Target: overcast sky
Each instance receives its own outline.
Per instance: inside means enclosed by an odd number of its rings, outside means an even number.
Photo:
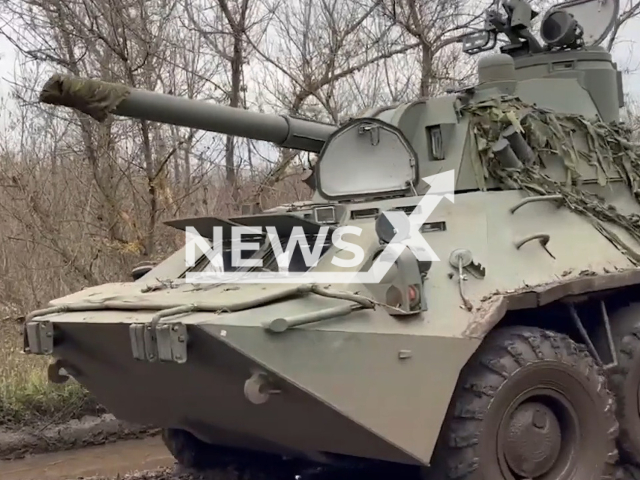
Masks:
[[[625,91],[631,95],[640,102],[640,18],[636,18],[626,23],[625,27],[619,32],[618,38],[618,42],[613,52],[613,58],[618,64],[619,69],[624,71],[630,69],[631,73],[624,75]],[[14,47],[0,34],[0,97],[5,97],[10,90],[7,81],[11,79],[13,70],[16,60],[16,53]]]

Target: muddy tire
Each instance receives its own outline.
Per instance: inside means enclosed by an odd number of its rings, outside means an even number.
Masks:
[[[621,459],[640,467],[640,304],[632,304],[615,312],[611,317],[611,329],[619,367],[610,371],[608,380],[610,390],[615,394],[617,406],[616,411],[620,429],[619,441]],[[604,330],[598,337],[596,346],[600,352],[608,352],[605,358],[609,358],[609,347]]]
[[[273,480],[279,480],[283,478],[290,479],[300,469],[303,464],[292,461],[284,461],[283,457],[277,455],[213,445],[202,441],[187,431],[176,429],[163,429],[162,434],[163,442],[178,464],[184,469],[200,472],[215,470],[220,471],[232,469],[239,477],[252,478],[261,478],[265,476]]]
[[[165,445],[179,465],[184,468],[197,471],[214,470],[224,470],[237,467],[239,463],[249,464],[246,452],[239,451],[229,448],[210,444],[202,441],[187,431],[179,429],[163,429],[162,434],[162,438]]]
[[[437,445],[433,465],[437,478],[463,480],[510,480],[533,478],[544,480],[588,480],[615,479],[617,457],[616,440],[618,432],[614,399],[607,389],[604,376],[584,347],[575,343],[566,336],[532,327],[507,327],[491,333],[463,369]]]
[[[163,429],[162,434],[162,440],[169,451],[180,466],[190,469],[199,470],[203,470],[221,467],[215,447],[200,440],[189,432],[178,429]]]

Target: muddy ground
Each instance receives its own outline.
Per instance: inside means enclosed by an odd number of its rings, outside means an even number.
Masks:
[[[211,471],[204,473],[187,472],[177,466],[158,435],[144,438],[125,440],[94,446],[27,456],[21,459],[0,461],[0,479],[5,480],[121,480],[126,479],[137,480],[294,480],[295,475],[284,475],[285,472],[248,470]]]
[[[150,427],[133,425],[116,419],[114,416],[106,414],[99,417],[86,417],[60,425],[43,425],[27,427],[17,431],[0,427],[0,480],[59,480],[95,476],[99,475],[111,477],[135,470],[153,470],[174,465],[173,459],[162,443],[158,429]]]
[[[237,471],[215,471],[204,473],[190,473],[180,469],[162,441],[159,429],[133,425],[118,420],[110,414],[99,417],[87,417],[61,425],[30,427],[16,431],[0,428],[0,480],[125,480],[294,480],[294,475],[284,476],[279,472]]]
[[[0,479],[5,480],[60,480],[95,477],[102,478],[110,478],[136,471],[149,470],[155,470],[174,466],[173,459],[165,448],[160,438],[157,436],[140,439],[119,441],[102,445],[28,456],[22,459],[7,461],[0,461]]]
[[[294,480],[297,476],[280,471],[258,471],[252,468],[242,471],[214,471],[203,473],[188,472],[178,467],[160,438],[158,429],[136,426],[119,421],[109,414],[101,417],[86,418],[60,426],[34,427],[18,432],[0,431],[0,479],[5,480]],[[405,475],[387,475],[382,472],[351,472],[326,472],[303,477],[302,480],[405,480]],[[640,470],[621,468],[616,480],[640,480]],[[406,480],[416,480],[413,474]]]
[[[141,438],[157,435],[160,430],[149,427],[133,425],[116,419],[113,415],[106,414],[99,417],[86,417],[60,425],[48,425],[28,427],[18,431],[12,431],[0,428],[0,460],[13,460],[22,458],[28,455],[76,449],[88,446],[105,444],[119,440]]]
[[[138,472],[122,476],[119,480],[193,480],[234,480],[242,478],[232,473],[218,472],[214,472],[206,474],[181,473],[176,471],[174,468],[164,468],[159,470],[143,472]],[[88,479],[83,480],[113,480],[112,478],[106,477],[92,477]]]
[[[5,480],[207,480],[296,480],[294,472],[287,472],[280,466],[272,466],[267,470],[247,462],[233,470],[200,473],[188,472],[178,467],[155,430],[130,428],[125,431],[117,429],[118,423],[112,416],[109,421],[90,419],[47,430],[45,437],[38,437],[34,432],[4,435],[4,460],[0,460],[0,479]],[[394,476],[362,475],[355,470],[338,475],[334,472],[315,472],[309,477],[303,476],[303,480],[405,480]],[[126,435],[143,438],[130,438],[125,440],[111,441]],[[32,454],[34,448],[48,453]]]

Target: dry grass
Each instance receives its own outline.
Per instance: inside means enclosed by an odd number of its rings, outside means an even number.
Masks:
[[[102,410],[85,390],[75,382],[71,381],[64,385],[55,385],[48,382],[46,368],[51,358],[22,354],[22,339],[19,325],[6,322],[0,325],[0,425],[10,428],[53,423],[60,423],[89,414],[102,413]]]

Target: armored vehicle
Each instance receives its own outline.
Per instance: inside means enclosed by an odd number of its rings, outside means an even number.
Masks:
[[[95,286],[52,301],[47,308],[30,313],[25,320],[25,352],[54,356],[49,374],[53,382],[73,377],[120,419],[163,427],[166,445],[181,465],[205,469],[233,462],[274,462],[288,472],[363,466],[424,474],[430,478],[513,480],[592,480],[616,476],[620,465],[640,462],[640,268],[640,166],[631,130],[620,121],[623,104],[622,75],[602,44],[616,22],[619,6],[615,0],[577,0],[555,6],[540,17],[540,40],[532,32],[532,20],[539,15],[523,0],[507,0],[487,14],[486,27],[460,39],[468,54],[491,51],[501,39],[500,52],[479,57],[476,85],[404,104],[372,109],[340,125],[328,125],[297,118],[252,112],[88,79],[54,75],[40,94],[43,103],[70,107],[101,122],[113,114],[263,140],[285,148],[319,153],[312,177],[313,199],[251,215],[173,219],[167,224],[192,235],[183,248],[157,264],[136,270],[133,281]],[[254,246],[237,243],[241,235]]]

